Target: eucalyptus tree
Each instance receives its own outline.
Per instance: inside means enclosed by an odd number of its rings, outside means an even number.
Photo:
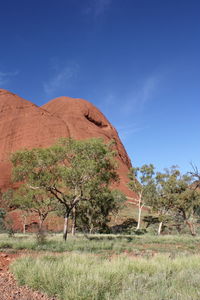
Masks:
[[[165,169],[164,172],[157,172],[155,175],[154,167],[151,163],[150,165],[145,165],[131,169],[129,175],[130,180],[129,185],[130,189],[134,191],[137,196],[138,214],[137,231],[140,227],[142,210],[144,206],[151,208],[158,216],[159,223],[158,234],[161,232],[163,224],[170,219],[181,219],[189,228],[192,235],[196,235],[195,226],[195,220],[197,219],[200,209],[200,192],[193,183],[194,176],[198,177],[200,173],[190,174],[181,174],[181,173],[177,166],[173,166],[169,169]]]
[[[111,183],[119,180],[116,170],[118,169],[114,159],[115,155],[112,144],[105,145],[101,139],[93,139],[81,141],[74,140],[70,138],[66,139],[63,138],[55,145],[45,149],[37,148],[30,150],[19,151],[13,154],[11,160],[13,164],[13,180],[17,181],[21,181],[25,183],[30,190],[40,190],[44,192],[49,193],[56,199],[63,208],[64,216],[64,225],[63,238],[67,240],[68,222],[69,217],[81,201],[88,199],[88,196],[95,186],[104,187],[108,187]]]
[[[162,228],[164,224],[165,223],[173,218],[174,214],[174,210],[176,202],[175,185],[176,179],[179,173],[179,171],[175,168],[177,167],[172,167],[170,170],[166,169],[162,172],[157,172],[155,178],[155,183],[156,189],[155,196],[150,199],[152,200],[148,203],[152,209],[157,215],[159,223],[158,230],[158,235],[160,235]]]
[[[42,189],[34,188],[30,188],[30,186],[26,184],[22,184],[17,190],[13,190],[12,196],[10,199],[10,205],[15,207],[21,209],[21,214],[23,218],[23,231],[25,234],[26,228],[27,218],[31,212],[37,215],[39,220],[38,226],[39,234],[43,234],[43,226],[44,222],[49,214],[51,212],[55,211],[57,208],[57,203],[51,193],[49,193]]]
[[[161,221],[160,226],[161,227],[164,221],[170,216],[175,218],[182,219],[183,222],[188,225],[189,228],[192,235],[196,235],[195,228],[195,221],[200,203],[200,194],[197,190],[193,188],[192,180],[192,176],[188,174],[181,174],[180,170],[176,166],[172,166],[170,169],[166,169],[163,173],[159,172],[156,176],[157,194],[158,196],[155,203],[152,203],[152,205],[159,215]]]
[[[141,218],[142,210],[145,205],[149,205],[154,197],[156,197],[156,189],[154,177],[155,173],[153,164],[149,164],[149,165],[146,164],[141,167],[135,167],[130,169],[130,171],[128,175],[130,180],[129,183],[129,188],[137,194],[136,198],[138,209],[138,217],[136,230],[139,230],[141,225]]]

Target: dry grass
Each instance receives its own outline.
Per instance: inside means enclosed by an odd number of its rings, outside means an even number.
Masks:
[[[200,256],[180,256],[173,259],[167,255],[159,255],[149,259],[141,258],[132,258],[122,255],[109,260],[95,255],[77,254],[67,254],[59,256],[43,256],[36,259],[31,257],[25,258],[21,258],[12,264],[11,269],[20,284],[25,284],[35,289],[46,292],[50,295],[56,295],[59,299],[72,300],[78,299],[81,300],[141,300],[167,300],[171,299],[176,300],[196,300],[200,298]]]

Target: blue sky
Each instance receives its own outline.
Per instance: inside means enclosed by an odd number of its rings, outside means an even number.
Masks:
[[[184,173],[191,169],[190,162],[194,163],[200,168],[200,0],[47,0],[8,0],[1,3],[0,33],[0,87],[7,89],[18,94],[22,97],[35,103],[41,105],[58,96],[67,96],[87,99],[99,108],[117,129],[131,159],[134,166],[146,163],[153,163],[159,171],[176,163]]]

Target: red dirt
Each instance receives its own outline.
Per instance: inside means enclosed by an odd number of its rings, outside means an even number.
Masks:
[[[0,252],[0,300],[56,300],[56,298],[50,298],[48,297],[44,294],[33,290],[25,286],[18,286],[16,281],[13,276],[8,270],[9,264],[18,257],[22,256],[24,254],[22,253],[12,254],[4,253]]]

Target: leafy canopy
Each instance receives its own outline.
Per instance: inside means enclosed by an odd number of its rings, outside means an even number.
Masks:
[[[13,154],[11,159],[14,167],[13,172],[13,179],[16,181],[23,181],[29,189],[36,190],[42,190],[49,193],[55,197],[64,208],[65,214],[69,215],[74,206],[75,206],[82,200],[86,200],[91,198],[91,194],[96,190],[100,193],[102,188],[107,188],[113,182],[118,181],[117,166],[114,159],[115,153],[113,150],[113,144],[111,143],[107,145],[100,139],[93,139],[81,141],[77,141],[69,138],[70,139],[61,139],[57,144],[46,149],[36,149],[20,151]]]

